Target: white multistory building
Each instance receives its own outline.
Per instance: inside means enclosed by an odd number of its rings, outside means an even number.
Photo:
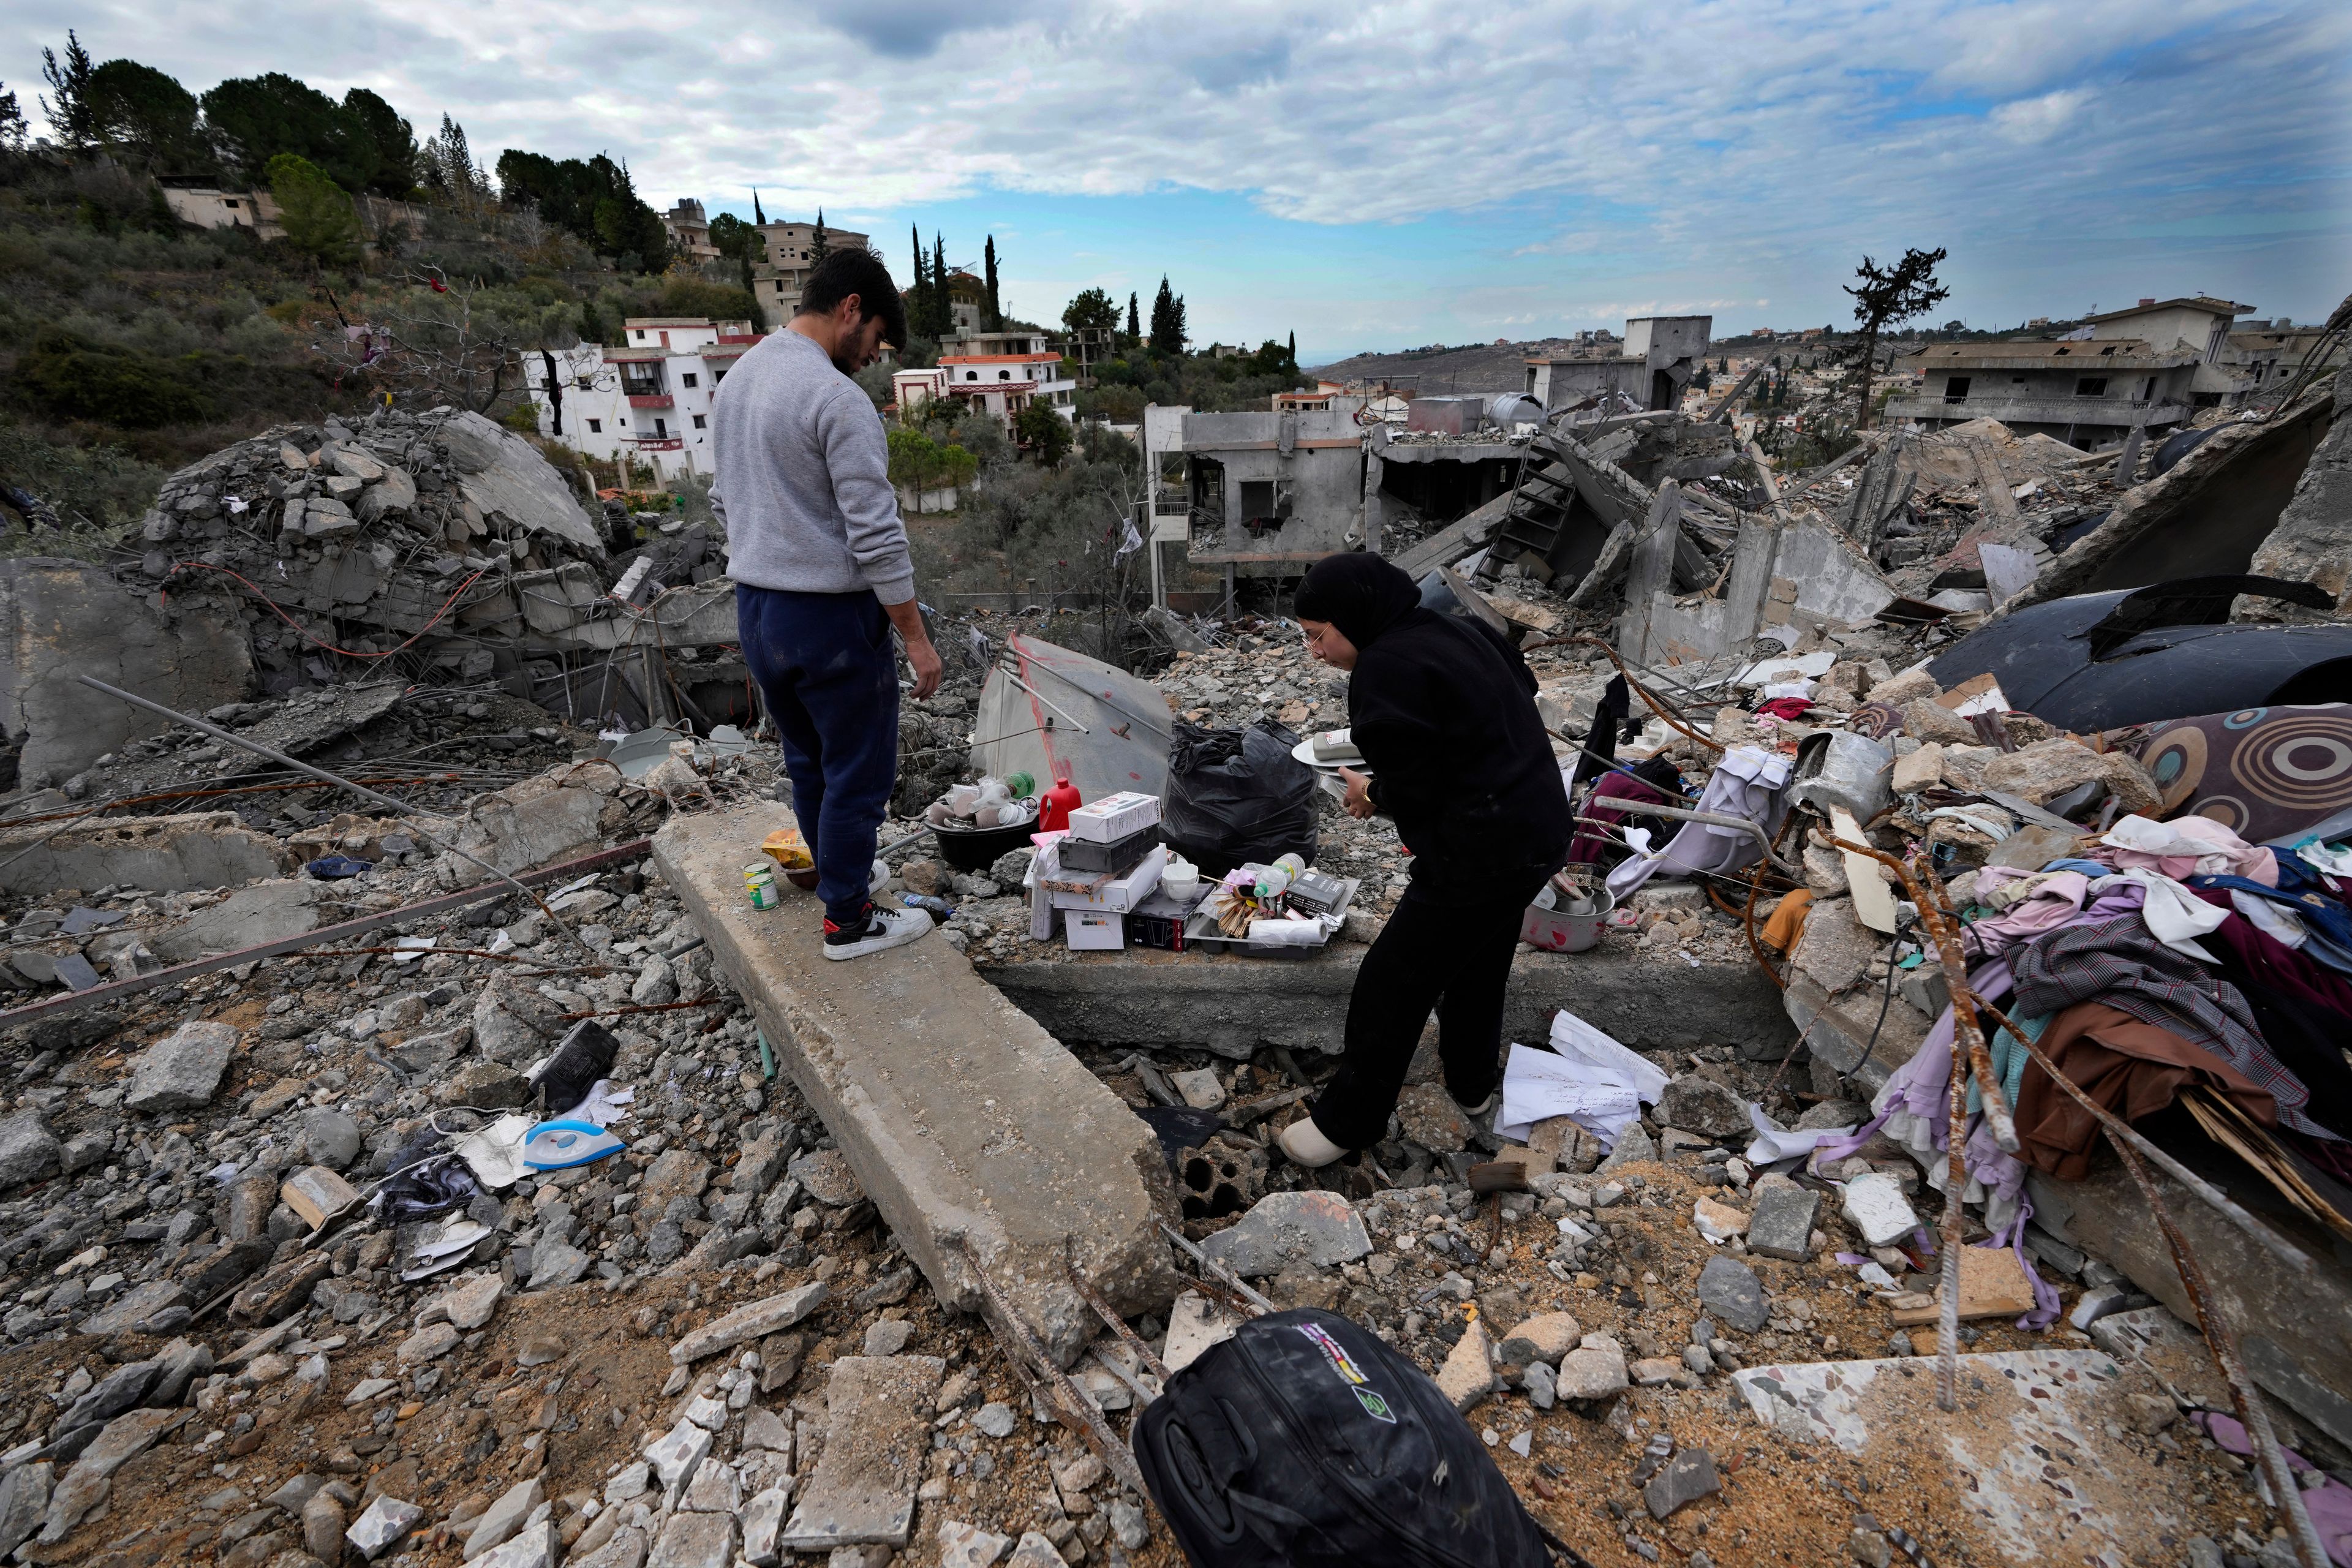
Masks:
[[[591,344],[525,356],[526,374],[541,435],[601,462],[628,458],[649,466],[663,484],[682,473],[709,475],[713,468],[709,416],[718,385],[738,359],[762,338],[745,321],[718,321],[698,318],[633,318],[625,321],[621,344]],[[551,364],[556,386],[547,384]]]
[[[1078,384],[1066,373],[1064,356],[1040,331],[1009,331],[998,332],[967,331],[948,338],[936,367],[894,373],[894,392],[902,414],[930,398],[951,396],[996,417],[1009,432],[1020,413],[1034,403],[1045,403],[1067,421],[1075,421],[1074,397]]]

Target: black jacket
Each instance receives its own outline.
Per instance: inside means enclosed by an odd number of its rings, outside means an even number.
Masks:
[[[1370,792],[1375,807],[1391,817],[1412,859],[1411,897],[1452,905],[1466,905],[1501,897],[1528,897],[1564,862],[1572,830],[1571,814],[1559,768],[1533,701],[1536,680],[1517,650],[1483,624],[1416,608],[1399,617],[1360,651],[1349,689],[1352,738],[1374,775]]]

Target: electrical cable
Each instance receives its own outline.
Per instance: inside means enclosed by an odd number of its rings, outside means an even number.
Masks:
[[[239,574],[228,568],[194,561],[178,563],[167,573],[157,591],[168,597],[168,584],[181,570],[200,570],[215,572],[236,580],[262,600],[282,620],[304,638],[324,651],[363,661],[381,661],[401,652],[419,640],[446,616],[465,591],[489,571],[487,566],[470,575],[421,629],[397,647],[381,653],[362,653],[340,647],[320,639],[285,613],[268,594]]]

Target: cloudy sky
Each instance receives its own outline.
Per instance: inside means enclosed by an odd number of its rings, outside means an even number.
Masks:
[[[1163,272],[1186,298],[1197,338],[1252,342],[1293,331],[1308,363],[1362,349],[1549,335],[1651,311],[1712,311],[1721,331],[1846,320],[1840,285],[1861,257],[1942,245],[1952,298],[1937,314],[1990,326],[2201,290],[2298,320],[2323,317],[2352,287],[2352,10],[2339,0],[1705,1],[1185,5],[1150,0],[853,0],[834,4],[575,5],[550,0],[281,0],[254,7],[157,0],[18,0],[0,26],[0,77],[33,108],[41,50],[75,27],[98,59],[124,54],[169,70],[197,92],[224,77],[284,69],[331,91],[371,86],[427,132],[448,111],[488,163],[501,147],[625,157],[656,206],[685,195],[748,216],[754,185],[769,216],[813,215],[872,234],[897,272],[908,271],[909,223],[944,233],[950,261],[977,263],[985,235],[997,237],[1010,309],[1045,321],[1086,286],[1150,296]]]

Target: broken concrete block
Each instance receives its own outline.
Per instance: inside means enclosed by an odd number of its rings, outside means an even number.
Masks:
[[[380,1494],[348,1529],[344,1539],[366,1559],[372,1562],[421,1524],[426,1511],[412,1502]]]
[[[1843,1202],[1843,1212],[1870,1247],[1891,1246],[1918,1226],[1919,1220],[1893,1176],[1879,1173],[1874,1173],[1846,1183]]]
[[[1963,745],[1978,743],[1979,738],[1969,721],[1932,700],[1917,699],[1902,705],[1903,731],[1925,742],[1953,742]]]
[[[784,1488],[770,1488],[757,1494],[744,1509],[741,1521],[743,1557],[757,1568],[776,1568],[783,1557],[780,1537],[790,1493]],[[955,1561],[943,1555],[942,1568]],[[943,1546],[947,1527],[942,1528]]]
[[[320,909],[331,891],[327,884],[308,880],[276,879],[238,888],[226,900],[199,910],[152,933],[148,943],[158,958],[170,964],[192,961],[208,952],[232,952],[313,931],[326,921]]]
[[[55,1466],[47,1461],[18,1465],[0,1478],[0,1555],[12,1552],[37,1531],[46,1513],[54,1485]]]
[[[545,1487],[541,1478],[533,1476],[513,1485],[477,1518],[467,1538],[463,1555],[470,1560],[506,1542],[519,1532],[531,1514],[545,1500]]]
[[[83,672],[184,712],[200,712],[243,698],[253,678],[252,652],[241,617],[177,595],[167,610],[115,580],[103,565],[56,557],[29,556],[0,561],[0,721],[8,735],[23,739],[17,780],[34,789],[65,782],[104,754],[166,728],[164,720],[81,686],[75,678]],[[107,884],[95,880],[45,884],[92,888]]]
[[[736,1521],[732,1515],[698,1512],[673,1513],[657,1534],[647,1560],[647,1568],[728,1568],[733,1559],[736,1542]]]
[[[803,1552],[867,1542],[904,1549],[911,1539],[916,1488],[929,1447],[931,1406],[946,1366],[940,1358],[916,1356],[872,1358],[852,1356],[835,1361],[826,1393],[828,1421],[824,1450],[780,1540],[784,1547]]]
[[[1748,1228],[1746,1245],[1752,1253],[1790,1261],[1803,1261],[1810,1254],[1810,1238],[1819,1216],[1820,1194],[1812,1190],[1793,1185],[1759,1188]]]
[[[1556,1362],[1574,1349],[1583,1335],[1576,1319],[1565,1312],[1549,1312],[1523,1320],[1505,1334],[1498,1348],[1501,1364],[1524,1366],[1537,1362]]]
[[[1370,1237],[1354,1207],[1338,1194],[1316,1191],[1273,1193],[1253,1206],[1237,1224],[1203,1240],[1202,1252],[1248,1279],[1278,1273],[1286,1264],[1297,1263],[1328,1268],[1360,1258],[1372,1250]]]
[[[1496,1383],[1493,1363],[1494,1344],[1482,1318],[1473,1318],[1444,1360],[1433,1381],[1457,1410],[1465,1413],[1491,1394]]]
[[[1721,1491],[1720,1479],[1710,1453],[1702,1447],[1678,1452],[1643,1488],[1643,1502],[1654,1520],[1663,1521],[1685,1505]]]
[[[1943,745],[1927,742],[1911,752],[1898,755],[1895,763],[1891,784],[1892,791],[1897,795],[1907,795],[1936,786],[1942,783],[1945,754]]]
[[[1749,1226],[1749,1217],[1746,1213],[1709,1197],[1702,1196],[1696,1201],[1693,1223],[1702,1237],[1711,1244],[1719,1245],[1745,1233]]]
[[[938,1535],[940,1568],[991,1568],[1013,1544],[1012,1538],[995,1534],[966,1522],[951,1520],[941,1522]]]
[[[1441,1083],[1409,1084],[1400,1096],[1395,1114],[1403,1137],[1439,1154],[1464,1149],[1471,1134],[1471,1122]]]
[[[683,1365],[793,1326],[824,1303],[830,1293],[827,1283],[821,1279],[741,1307],[693,1331],[672,1346],[670,1354],[674,1364]]]
[[[1745,1137],[1751,1132],[1745,1099],[1713,1079],[1687,1072],[1668,1080],[1661,1098],[1659,1116],[1668,1126],[1694,1131],[1717,1139]]]
[[[0,1121],[0,1189],[16,1187],[56,1174],[61,1167],[61,1147],[36,1110],[28,1110]]]
[[[1223,1105],[1227,1098],[1224,1088],[1213,1070],[1202,1068],[1169,1074],[1169,1080],[1188,1106],[1199,1110],[1213,1110]]]
[[[237,1030],[227,1024],[195,1020],[183,1026],[140,1055],[121,1103],[129,1110],[150,1114],[199,1108],[208,1104],[216,1092],[239,1038]]]
[[[1612,1340],[1591,1334],[1578,1349],[1568,1353],[1559,1363],[1556,1382],[1557,1397],[1568,1400],[1597,1400],[1615,1396],[1631,1385],[1629,1369],[1622,1349]]]
[[[1696,1292],[1700,1304],[1740,1332],[1755,1332],[1769,1319],[1769,1310],[1760,1283],[1753,1270],[1730,1257],[1717,1256],[1710,1258],[1699,1275]]]

